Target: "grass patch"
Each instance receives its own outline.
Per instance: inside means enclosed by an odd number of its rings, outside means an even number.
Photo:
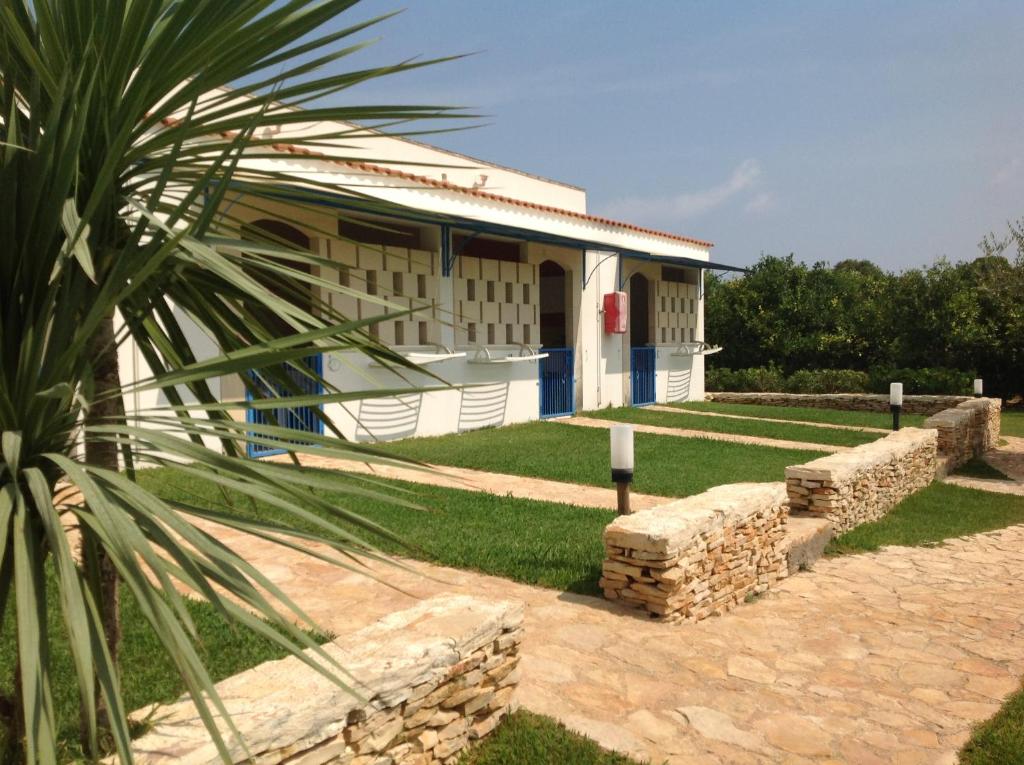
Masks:
[[[824,409],[809,407],[796,407],[727,403],[707,401],[705,402],[682,402],[671,405],[686,410],[739,415],[767,419],[787,419],[829,424],[890,429],[892,424],[891,414],[887,412],[868,412]],[[901,416],[901,426],[920,427],[926,418],[924,415],[909,414],[904,412]]]
[[[1001,434],[1003,435],[1024,438],[1024,410],[1018,409],[1013,410],[1004,410],[1001,414]]]
[[[521,710],[511,715],[488,737],[464,753],[459,760],[459,765],[636,765],[636,761],[625,756],[603,749],[593,740],[571,731],[556,720]]]
[[[760,437],[841,446],[856,446],[875,440],[883,434],[824,428],[766,420],[744,420],[702,416],[698,414],[690,414],[681,409],[677,413],[631,407],[624,407],[583,413],[586,416],[608,420],[666,427],[682,428],[719,433]]]
[[[127,710],[133,711],[153,702],[172,702],[187,691],[128,588],[122,588],[122,612],[123,640],[121,650],[122,689]],[[187,606],[198,630],[197,652],[215,682],[268,660],[281,658],[288,653],[272,642],[245,629],[228,624],[207,602],[189,601]],[[78,741],[79,694],[73,661],[65,635],[59,604],[54,596],[48,602],[47,618],[51,639],[51,678],[62,762],[83,757]],[[0,644],[0,689],[5,694],[12,693],[12,676],[17,657],[14,636],[13,609],[8,608]],[[7,750],[6,731],[0,730],[0,753]],[[54,593],[55,581],[51,575],[47,592]]]
[[[530,584],[587,594],[599,594],[598,582],[604,551],[601,536],[604,527],[615,517],[613,511],[522,499],[394,481],[378,481],[379,485],[414,493],[406,498],[427,509],[411,509],[381,500],[320,492],[333,506],[347,508],[381,525],[416,546],[410,549],[385,538],[378,538],[332,515],[330,519],[384,550],[448,566],[475,570]],[[221,504],[220,492],[213,484],[199,481],[167,468],[139,472],[139,483],[163,497],[215,508]],[[289,525],[322,534],[323,530],[261,503],[256,506],[255,514],[266,520],[286,521]],[[234,513],[251,514],[248,503],[238,502]]]
[[[983,491],[937,482],[907,498],[882,519],[862,525],[834,539],[826,551],[829,555],[873,551],[884,545],[916,546],[937,543],[946,539],[988,531],[1024,522],[1024,497]]]
[[[533,422],[523,424],[443,436],[408,439],[379,445],[382,450],[427,462],[606,487],[610,487],[609,434],[607,430],[550,422]],[[816,451],[782,449],[726,442],[636,433],[634,491],[671,497],[689,496],[721,484],[748,481],[782,481],[786,466],[803,463],[824,455]]]
[[[955,470],[954,474],[968,477],[984,479],[1007,480],[1010,478],[1001,471],[992,466],[980,457],[975,457]]]
[[[1024,687],[1013,694],[993,717],[975,728],[970,739],[960,751],[960,765],[1024,765]]]

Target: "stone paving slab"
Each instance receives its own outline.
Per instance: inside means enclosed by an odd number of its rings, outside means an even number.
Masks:
[[[690,438],[697,438],[780,448],[810,450],[832,453],[849,451],[851,447],[804,442],[736,434],[730,434],[680,428],[676,428],[633,423],[624,423],[633,425],[635,432]],[[575,416],[558,422],[577,426],[607,429],[621,422],[579,416]]]
[[[957,475],[951,475],[944,478],[944,482],[968,488],[1013,495],[1024,496],[1024,438],[1004,436],[1005,444],[987,452],[983,457],[984,461],[1005,474],[1009,479],[983,479]]]
[[[883,434],[891,432],[890,429],[873,427],[825,423],[791,419],[760,417],[705,411],[692,410],[663,405],[653,405],[645,408],[656,411],[699,416],[743,420],[766,423],[785,423],[827,429]]]
[[[1024,496],[1024,483],[1012,480],[974,478],[960,475],[951,475],[943,478],[943,482],[963,487],[996,493]]]
[[[886,548],[877,553],[820,560],[811,571],[791,577],[775,591],[724,616],[694,624],[670,625],[635,616],[604,600],[532,587],[485,575],[409,562],[405,571],[377,563],[370,569],[404,590],[393,589],[363,576],[223,529],[216,532],[223,541],[241,551],[333,633],[344,635],[427,596],[450,592],[524,601],[527,610],[519,701],[530,710],[553,716],[611,748],[659,763],[864,763],[953,763],[972,726],[991,716],[1024,673],[1024,525],[924,548]]]
[[[994,467],[998,469],[1010,478],[1019,482],[1024,482],[1024,437],[1002,436],[1001,440],[1006,441],[1004,445],[997,447],[985,454],[984,459]]]
[[[617,494],[615,488],[607,488],[449,466],[429,465],[422,468],[336,459],[304,454],[299,456],[301,464],[311,467],[344,471],[415,483],[528,499],[563,503],[578,506],[617,510]],[[630,492],[631,507],[634,511],[646,509],[670,502],[673,498]],[[285,462],[291,461],[286,454],[267,458],[272,461]]]

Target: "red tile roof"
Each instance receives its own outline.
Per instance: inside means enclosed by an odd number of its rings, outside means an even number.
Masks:
[[[522,200],[474,188],[457,185],[445,180],[440,180],[372,163],[337,159],[326,154],[303,147],[284,143],[273,143],[271,148],[279,152],[308,157],[365,172],[403,179],[434,188],[471,195],[475,197],[618,228],[642,234],[652,235],[702,247],[710,248],[714,246],[711,242],[639,226],[606,218]],[[165,118],[161,121],[167,126],[174,126],[176,120]]]

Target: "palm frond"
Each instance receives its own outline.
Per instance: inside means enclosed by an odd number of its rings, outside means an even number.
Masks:
[[[202,597],[218,614],[291,650],[344,686],[344,673],[303,629],[312,622],[296,602],[209,530],[211,522],[357,571],[386,558],[366,539],[395,537],[358,513],[360,499],[384,497],[414,509],[411,498],[365,478],[302,469],[297,456],[305,452],[368,461],[389,459],[366,446],[347,443],[320,404],[441,387],[446,383],[376,340],[368,324],[333,310],[331,297],[358,294],[326,276],[336,263],[244,229],[229,212],[228,194],[271,203],[288,187],[297,206],[331,200],[340,192],[327,180],[309,180],[267,161],[286,143],[292,151],[329,153],[332,162],[371,162],[374,137],[462,128],[447,121],[471,116],[446,106],[402,105],[361,106],[347,90],[450,59],[404,60],[389,66],[343,66],[369,44],[362,36],[389,16],[352,20],[357,0],[133,0],[9,0],[0,4],[0,215],[0,610],[14,610],[26,762],[52,763],[58,755],[49,647],[58,636],[69,644],[82,704],[83,748],[93,757],[107,734],[123,763],[133,761],[115,645],[110,644],[104,565],[133,597],[181,677],[224,758],[234,729],[194,646],[195,628],[183,598]],[[406,388],[342,390],[300,362],[312,353],[361,354],[386,367]],[[134,480],[141,467],[169,467],[218,487],[225,501],[216,509],[162,497]],[[274,420],[274,410],[315,405],[326,435],[296,434]],[[118,379],[117,355],[129,343],[152,373],[128,384]],[[264,504],[316,533],[234,512],[237,501]],[[259,463],[244,459],[247,444],[285,445],[292,463]],[[159,389],[167,405],[125,415],[124,395]],[[224,377],[237,378],[248,393],[245,402],[222,402],[215,392]],[[265,424],[238,423],[232,413],[246,409],[269,413]],[[52,635],[45,615],[51,601],[59,610],[61,636]],[[290,328],[286,336],[258,319],[270,312]],[[346,105],[305,107],[346,92]],[[321,499],[325,490],[350,499],[345,508]],[[303,376],[324,390],[318,397],[303,392]],[[361,294],[393,312],[411,309]],[[206,337],[219,349],[211,355],[195,342]],[[77,549],[67,531],[73,526],[81,537]],[[375,204],[354,188],[348,195]]]

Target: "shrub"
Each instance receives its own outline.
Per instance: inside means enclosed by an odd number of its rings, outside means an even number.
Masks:
[[[736,383],[741,386],[740,390],[754,392],[777,392],[783,390],[785,378],[780,369],[774,366],[756,367],[736,371]]]
[[[972,389],[973,373],[946,368],[898,369],[877,369],[869,373],[856,370],[842,369],[798,370],[786,378],[777,366],[769,366],[734,370],[726,367],[708,369],[706,373],[706,389],[712,391],[813,393],[817,394],[838,393],[888,393],[890,382],[903,381],[905,394],[968,395]]]
[[[972,391],[972,383],[975,373],[946,368],[937,367],[916,369],[904,368],[893,368],[873,370],[870,376],[869,391],[877,393],[888,393],[890,383],[894,381],[902,382],[905,394],[932,395],[969,395]]]
[[[706,369],[705,378],[705,389],[712,391],[737,391],[736,376],[732,369],[723,367],[724,368],[710,368]]]
[[[869,382],[867,373],[852,370],[823,369],[825,370],[800,370],[787,377],[785,391],[795,393],[857,393],[867,391]]]

